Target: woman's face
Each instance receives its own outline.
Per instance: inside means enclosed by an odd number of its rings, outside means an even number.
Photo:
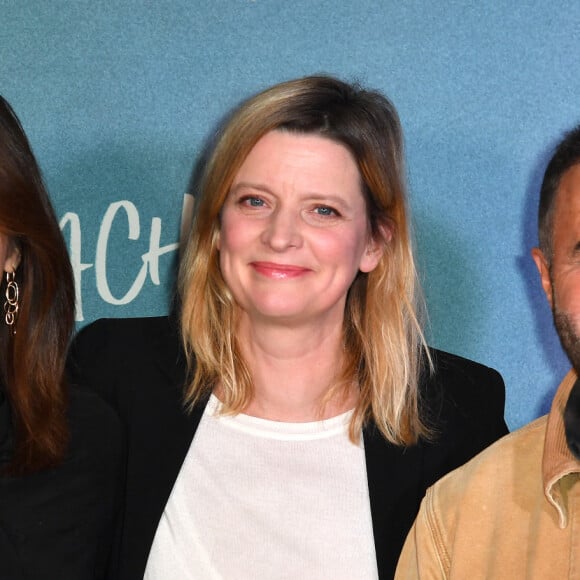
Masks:
[[[369,272],[375,268],[382,254],[381,245],[370,238],[368,219],[357,165],[346,147],[322,136],[272,131],[258,141],[238,171],[222,209],[219,245],[221,271],[226,283],[244,314],[252,320],[260,319],[289,324],[304,322],[319,324],[342,324],[347,292],[358,272]]]

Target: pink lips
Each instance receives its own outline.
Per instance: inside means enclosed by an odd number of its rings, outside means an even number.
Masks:
[[[278,279],[292,279],[302,276],[310,271],[308,268],[297,266],[267,262],[263,262],[252,262],[251,265],[257,273],[269,278]]]

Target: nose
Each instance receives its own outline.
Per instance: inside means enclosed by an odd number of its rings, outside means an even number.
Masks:
[[[292,247],[299,248],[302,244],[302,235],[300,227],[300,216],[287,209],[279,208],[269,217],[262,234],[262,242],[267,245],[276,252],[281,252]]]

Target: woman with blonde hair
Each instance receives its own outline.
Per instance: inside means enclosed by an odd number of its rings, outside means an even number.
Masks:
[[[4,273],[0,293],[4,300],[0,329],[0,577],[7,580],[27,579],[92,580],[104,578],[110,554],[122,466],[121,426],[113,411],[94,394],[69,388],[65,368],[68,346],[74,326],[75,298],[73,275],[65,244],[33,153],[18,119],[8,103],[0,96],[0,263]]]
[[[206,164],[197,199],[193,227],[180,267],[178,323],[168,319],[102,320],[89,327],[76,343],[75,360],[82,377],[116,405],[126,423],[129,440],[127,495],[117,578],[147,578],[390,578],[400,550],[427,485],[507,432],[503,418],[503,382],[497,373],[476,363],[427,348],[422,331],[422,309],[410,238],[401,128],[395,108],[382,94],[326,76],[313,76],[278,84],[243,103],[227,121]]]

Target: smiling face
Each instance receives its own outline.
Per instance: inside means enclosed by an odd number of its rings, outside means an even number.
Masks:
[[[317,135],[272,131],[260,139],[250,152],[237,174],[222,209],[219,245],[221,273],[237,304],[250,320],[262,319],[285,324],[308,322],[319,324],[342,324],[347,292],[358,272],[368,272],[376,267],[382,254],[382,245],[371,240],[365,202],[361,189],[361,180],[357,166],[350,152],[341,144]]]
[[[580,165],[575,165],[562,175],[553,211],[552,256],[551,264],[538,248],[534,249],[533,256],[541,275],[543,287],[554,314],[554,322],[564,349],[575,369],[580,370]]]

